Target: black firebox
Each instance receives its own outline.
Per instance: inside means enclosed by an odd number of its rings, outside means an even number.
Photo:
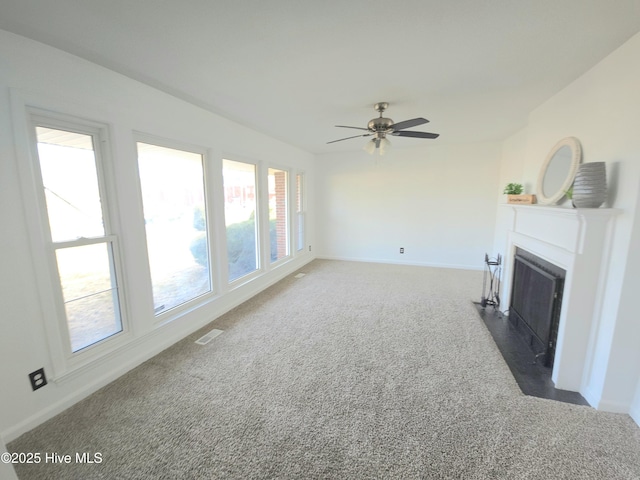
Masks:
[[[512,286],[509,310],[509,319],[531,350],[533,356],[537,362],[551,368],[554,360],[565,275],[565,270],[525,250],[518,248],[514,260]]]

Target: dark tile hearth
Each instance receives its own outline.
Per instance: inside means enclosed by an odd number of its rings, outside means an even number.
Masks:
[[[499,311],[491,307],[482,308],[479,304],[474,302],[482,319],[493,338],[522,392],[527,395],[581,405],[588,405],[587,401],[579,393],[556,389],[551,379],[552,369],[534,362],[534,354],[524,342],[506,316]]]

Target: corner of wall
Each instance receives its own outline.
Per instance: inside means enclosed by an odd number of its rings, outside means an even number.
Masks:
[[[636,423],[640,426],[640,379],[639,379],[634,400],[633,401],[630,409],[629,414]]]
[[[8,480],[18,480],[18,478],[13,467],[11,463],[5,463],[4,461],[0,461],[0,478]],[[6,454],[7,450],[5,443],[2,437],[0,437],[0,454]]]

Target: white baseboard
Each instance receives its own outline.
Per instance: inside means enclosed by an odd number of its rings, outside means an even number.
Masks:
[[[415,262],[394,260],[390,259],[370,258],[358,258],[338,256],[322,255],[316,255],[318,259],[326,260],[349,261],[367,263],[390,264],[398,265],[417,266],[452,269],[471,270],[482,271],[484,267],[483,265],[473,265],[449,264],[426,262]]]
[[[271,271],[268,276],[259,277],[245,287],[229,293],[224,300],[211,309],[202,308],[208,313],[198,318],[183,322],[173,322],[132,341],[105,357],[73,373],[69,377],[73,378],[79,376],[89,379],[83,386],[45,408],[10,426],[0,433],[5,442],[10,442],[65,410],[161,352],[167,348],[214,321],[219,317],[288,276],[313,260],[314,256],[306,256],[296,261],[288,262]],[[106,373],[98,373],[115,360],[118,366],[109,368]]]
[[[600,394],[591,389],[587,387],[582,387],[579,392],[585,399],[589,404],[593,408],[597,409],[601,399]]]
[[[580,392],[587,401],[589,405],[598,410],[614,413],[623,413],[631,415],[629,403],[604,399],[600,394],[587,387]],[[639,423],[637,419],[635,423]]]
[[[598,410],[615,413],[623,413],[628,414],[630,413],[629,409],[630,407],[628,403],[619,402],[613,401],[601,400],[599,405]]]
[[[640,406],[640,402],[635,402],[639,404],[635,405],[630,409],[629,414],[638,426],[640,426]]]

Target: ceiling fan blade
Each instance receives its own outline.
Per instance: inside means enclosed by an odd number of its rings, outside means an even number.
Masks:
[[[408,137],[421,138],[434,139],[440,136],[439,135],[439,134],[424,132],[410,131],[402,131],[398,132],[392,132],[391,135],[398,136]]]
[[[335,125],[335,127],[344,128],[358,129],[360,130],[369,131],[369,129],[367,128],[358,127],[350,126],[339,125]]]
[[[371,133],[367,134],[365,134],[352,136],[336,140],[328,142],[326,143],[329,144],[339,142],[345,140],[354,138],[361,137],[371,136],[373,134]]]
[[[392,127],[394,131],[402,130],[408,128],[424,124],[429,122],[429,120],[420,117],[396,123]]]

